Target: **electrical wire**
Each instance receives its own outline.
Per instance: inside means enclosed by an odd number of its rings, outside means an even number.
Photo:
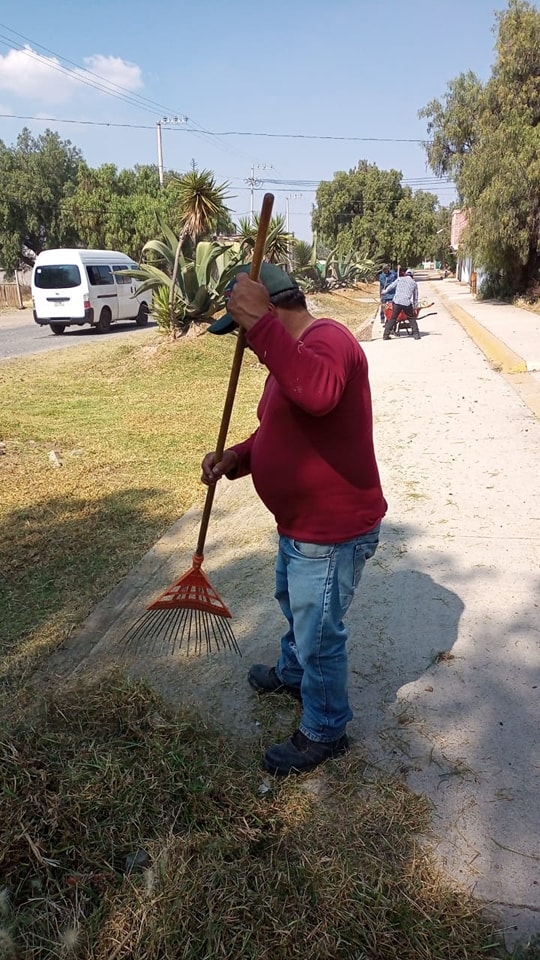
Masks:
[[[267,137],[287,139],[303,139],[337,141],[400,143],[428,144],[432,141],[416,139],[342,136],[315,134],[254,132],[232,132],[226,133],[208,131],[201,127],[201,131],[187,127],[172,128],[177,132],[192,133],[202,132],[215,137],[230,135],[239,136]],[[67,123],[94,126],[101,126],[140,129],[154,129],[154,126],[142,124],[122,123],[110,121],[95,121],[66,118],[36,116],[4,113],[0,113],[0,117],[16,119],[31,120],[43,122]]]
[[[19,45],[18,52],[57,71],[70,79],[74,80],[136,108],[155,114],[155,107],[176,115],[179,111],[173,111],[162,104],[132,92],[128,88],[109,80],[79,64],[66,58],[7,26],[0,23],[0,27],[6,29],[11,33],[49,53],[60,62],[54,64],[49,58],[45,58],[31,49]],[[189,118],[195,129],[190,128],[190,132],[204,141],[229,153],[238,154],[238,151],[229,149],[225,144],[220,144],[219,139],[216,135],[207,130],[193,118]],[[60,61],[64,61],[90,77],[96,78],[97,82],[85,78],[78,73],[68,70],[61,65]],[[11,50],[14,42],[10,37],[0,34],[0,39],[7,48]],[[62,122],[78,122],[76,121],[58,121]]]

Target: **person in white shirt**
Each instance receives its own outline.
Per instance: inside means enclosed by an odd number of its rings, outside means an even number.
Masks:
[[[385,324],[383,339],[388,340],[395,327],[399,314],[403,311],[409,320],[412,328],[414,339],[419,340],[420,334],[416,317],[418,309],[418,287],[411,269],[407,269],[404,276],[400,277],[385,288],[385,294],[394,291],[392,314]]]

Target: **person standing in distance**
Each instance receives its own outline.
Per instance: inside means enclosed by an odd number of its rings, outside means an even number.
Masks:
[[[393,292],[388,293],[387,288],[397,277],[396,271],[390,268],[389,264],[384,264],[379,277],[381,305],[380,314],[381,323],[386,324],[386,317],[384,313],[384,304],[392,301],[393,297]]]
[[[251,436],[225,450],[218,463],[214,452],[207,453],[202,462],[202,481],[213,485],[225,474],[230,480],[250,474],[259,497],[275,517],[279,536],[275,596],[287,621],[276,666],[257,664],[250,669],[247,680],[259,694],[286,693],[302,701],[303,711],[299,727],[287,741],[270,746],[263,757],[263,768],[275,775],[308,772],[330,757],[341,756],[348,748],[346,728],[352,717],[348,696],[346,632],[343,620],[367,561],[377,549],[381,519],[386,511],[373,444],[372,409],[366,356],[349,329],[332,319],[317,319],[308,312],[305,297],[294,280],[278,266],[264,263],[257,283],[241,271],[228,293],[228,313],[209,327],[211,333],[226,333],[243,326],[248,344],[269,371],[258,407],[259,427]]]
[[[398,316],[403,311],[410,321],[414,339],[419,341],[420,335],[417,321],[418,303],[418,286],[414,278],[413,272],[410,268],[405,271],[405,275],[400,277],[387,286],[385,292],[393,295],[393,305],[391,317],[387,320],[383,333],[383,340],[388,340],[395,327]]]

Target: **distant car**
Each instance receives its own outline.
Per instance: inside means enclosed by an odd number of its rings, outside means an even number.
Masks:
[[[100,333],[107,333],[115,321],[132,319],[140,326],[147,324],[151,302],[151,294],[138,295],[137,291],[141,284],[135,279],[121,275],[120,271],[138,269],[138,265],[126,254],[116,251],[81,249],[55,249],[42,252],[37,256],[32,273],[33,320],[40,325],[49,325],[54,334],[63,334],[67,326],[91,325]]]

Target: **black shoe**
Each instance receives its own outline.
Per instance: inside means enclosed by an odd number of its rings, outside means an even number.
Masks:
[[[269,667],[263,664],[256,664],[250,668],[248,675],[248,681],[253,688],[260,694],[271,693],[285,693],[302,703],[300,688],[287,685],[281,681],[277,675],[274,667]]]
[[[390,335],[383,335],[383,340],[388,340],[390,339]]]
[[[421,338],[420,334],[419,333],[415,333],[413,336],[414,339],[416,340],[420,340]]]
[[[283,743],[272,746],[265,753],[262,763],[265,770],[274,775],[283,776],[310,772],[320,764],[328,759],[343,755],[349,749],[348,736],[344,735],[338,740],[327,742],[312,741],[297,729],[290,739]]]

